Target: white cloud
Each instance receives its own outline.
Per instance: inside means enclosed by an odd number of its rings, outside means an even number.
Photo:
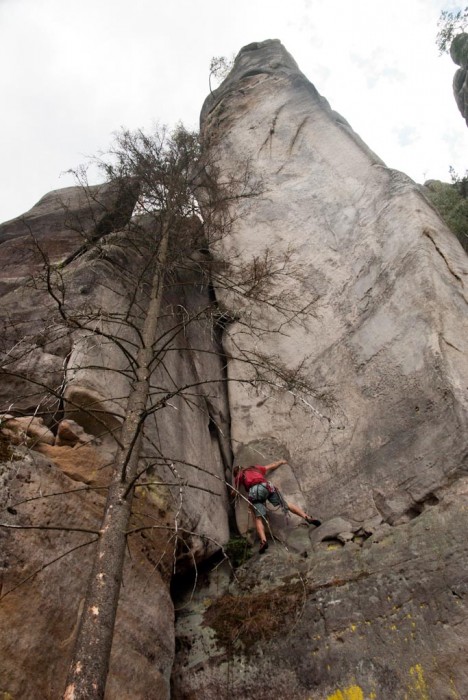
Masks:
[[[111,133],[123,125],[130,128],[149,127],[156,121],[172,124],[181,119],[191,127],[196,127],[201,106],[208,91],[208,67],[211,56],[235,53],[246,43],[279,37],[309,79],[384,161],[421,181],[425,177],[448,178],[448,165],[463,173],[467,167],[468,131],[452,97],[451,82],[455,67],[448,57],[439,58],[434,42],[439,11],[448,4],[443,0],[292,0],[239,0],[235,4],[224,0],[132,0],[1,0],[0,5],[0,60],[5,68],[0,76],[1,160],[0,221],[21,214],[47,191],[70,183],[59,174],[110,143]]]

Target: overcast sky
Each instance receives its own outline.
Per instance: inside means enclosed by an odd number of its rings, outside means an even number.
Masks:
[[[173,125],[181,119],[188,128],[197,128],[200,109],[208,90],[208,65],[213,56],[236,54],[241,47],[254,41],[279,38],[317,89],[389,166],[402,170],[419,182],[432,178],[449,180],[448,169],[451,164],[462,176],[468,167],[468,130],[452,98],[452,80],[456,67],[448,56],[439,57],[434,41],[441,9],[458,7],[449,0],[203,0],[0,0],[0,105],[0,222],[24,213],[46,192],[73,183],[65,171],[83,162],[87,156],[107,148],[119,127],[150,129],[156,122]]]

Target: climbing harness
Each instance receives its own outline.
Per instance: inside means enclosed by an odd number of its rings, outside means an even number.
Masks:
[[[289,518],[289,509],[285,500],[282,494],[277,487],[276,487],[269,481],[265,480],[264,482],[255,484],[249,489],[248,496],[248,500],[254,507],[256,503],[266,504],[267,501],[270,501],[270,496],[275,495],[278,503],[272,503],[272,505],[282,510],[287,522]]]
[[[287,522],[289,522],[290,516],[290,512],[286,502],[281,492],[277,489],[276,488],[276,492],[278,496],[278,498],[280,502],[280,506],[283,511],[283,513]]]

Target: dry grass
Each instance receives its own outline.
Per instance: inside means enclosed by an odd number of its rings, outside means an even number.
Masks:
[[[268,641],[283,633],[285,629],[289,629],[302,608],[304,600],[304,586],[299,582],[279,587],[267,592],[235,596],[228,594],[216,600],[208,609],[204,617],[204,624],[214,628],[218,642],[228,649],[234,644],[241,642],[245,650],[249,650],[252,646],[260,641]]]

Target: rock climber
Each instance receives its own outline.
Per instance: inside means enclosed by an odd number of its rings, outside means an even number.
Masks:
[[[242,484],[247,492],[251,511],[255,519],[256,530],[260,541],[259,553],[263,554],[268,547],[264,523],[267,514],[266,501],[270,502],[273,506],[280,506],[284,508],[285,512],[289,511],[301,517],[308,523],[317,527],[321,525],[321,521],[308,515],[299,507],[291,503],[286,502],[279,490],[265,478],[268,473],[287,463],[284,458],[265,466],[255,465],[246,467],[234,466],[233,471],[235,489],[239,489]]]

